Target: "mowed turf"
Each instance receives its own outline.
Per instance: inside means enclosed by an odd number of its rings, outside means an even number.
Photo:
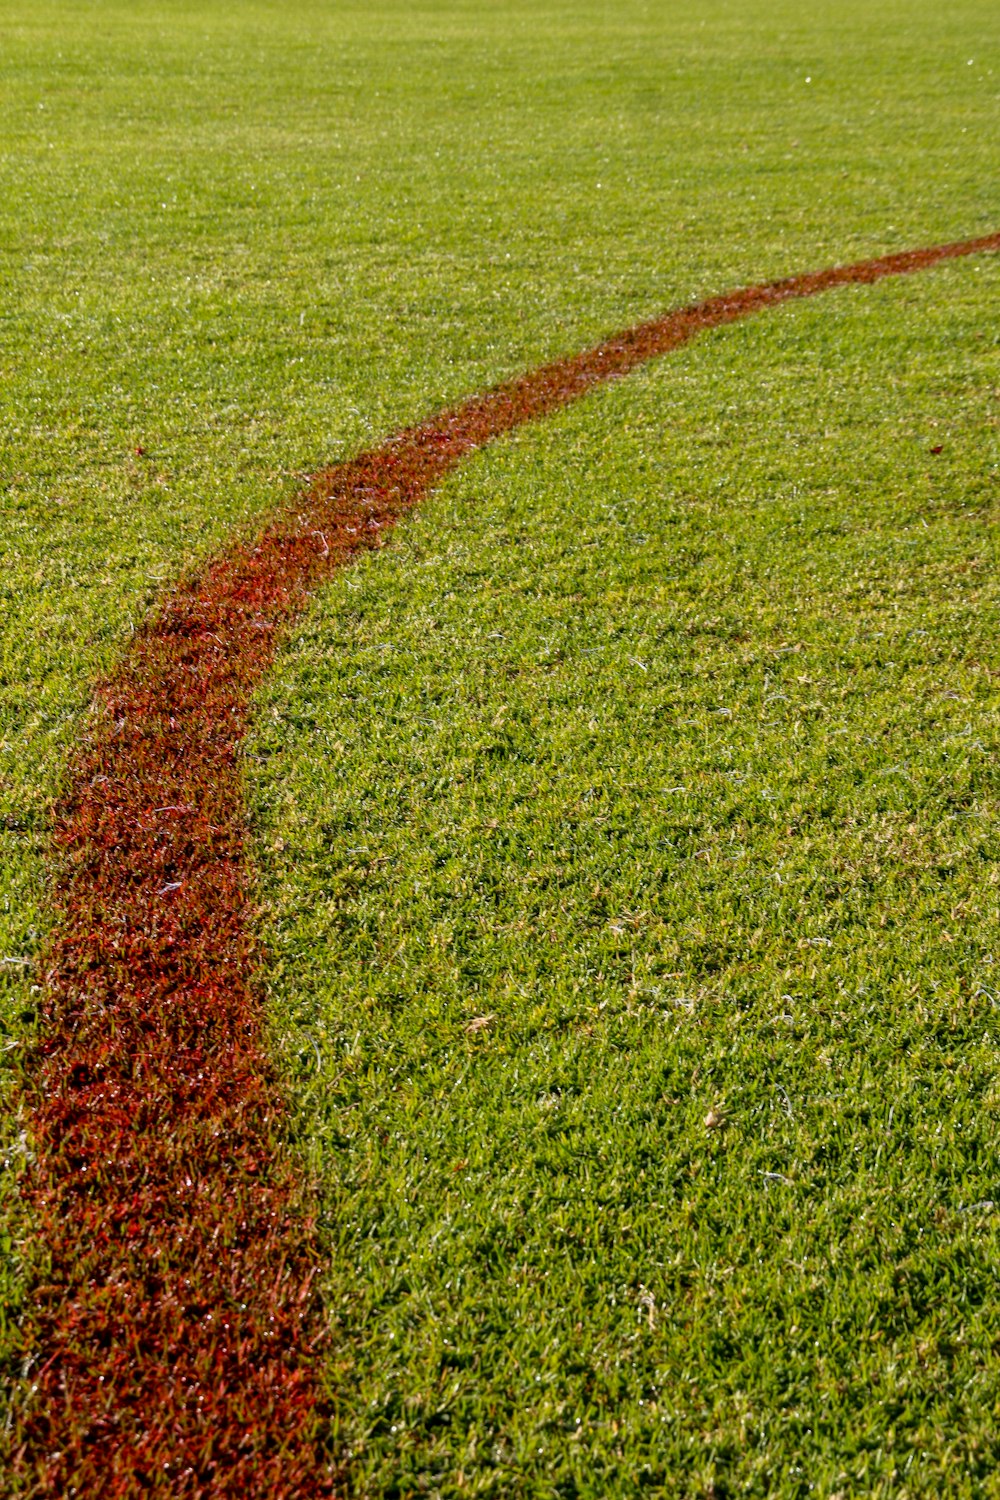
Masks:
[[[485,383],[693,296],[767,276],[995,229],[996,15],[989,6],[848,8],[805,20],[790,8],[709,5],[696,15],[638,6],[426,7],[163,7],[12,5],[5,14],[0,65],[0,279],[0,462],[4,596],[0,696],[0,980],[7,1061],[16,1059],[34,1011],[37,960],[47,929],[43,860],[47,816],[97,672],[113,660],[159,588],[295,488],[299,475]],[[2,1259],[5,1360],[21,1366],[15,1326],[26,1232],[14,1216]],[[966,286],[988,346],[994,335],[985,269],[936,274],[933,285]],[[947,458],[955,486],[985,475],[981,439]],[[5,1204],[27,1146],[9,1117]],[[600,496],[591,461],[574,475],[574,506]]]
[[[989,1494],[998,1456],[998,1005],[998,655],[996,337],[982,317],[1000,290],[994,261],[929,273],[917,282],[840,292],[713,335],[562,416],[476,457],[392,542],[328,588],[264,698],[251,763],[277,1032],[294,1082],[298,1148],[323,1181],[335,1350],[329,1380],[361,1494]]]

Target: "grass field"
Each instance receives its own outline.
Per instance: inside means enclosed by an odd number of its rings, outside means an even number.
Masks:
[[[712,336],[579,408],[476,459],[387,548],[324,592],[263,700],[248,770],[259,843],[276,1044],[287,1066],[300,1150],[324,1181],[337,1433],[363,1494],[509,1494],[990,1492],[996,1463],[996,713],[996,263],[983,259],[873,290],[850,290]],[[8,1061],[31,1028],[47,918],[44,855],[48,812],[98,672],[115,658],[160,588],[293,491],[304,474],[459,396],[661,309],[731,285],[997,228],[997,15],[986,4],[847,6],[805,18],[790,6],[509,5],[472,6],[32,5],[0,17],[0,463],[4,608],[0,626],[0,992]],[[12,1209],[2,1269],[4,1360],[16,1372],[26,1232]],[[10,1204],[25,1143],[10,1109],[4,1202]]]
[[[1000,286],[992,265],[817,303],[724,334],[468,465],[395,543],[328,590],[262,704],[254,773],[276,997],[307,1159],[327,1179],[338,1402],[370,1494],[418,1493],[463,1472],[470,1492],[565,1494],[733,1492],[820,1492],[973,1491],[997,1459],[997,1027],[997,585],[990,569],[998,451],[980,309]]]

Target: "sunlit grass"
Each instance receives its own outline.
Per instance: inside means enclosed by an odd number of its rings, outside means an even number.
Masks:
[[[300,1149],[324,1183],[336,1354],[329,1378],[362,1493],[511,1495],[899,1493],[982,1493],[997,1458],[997,1032],[998,600],[992,536],[997,520],[996,338],[981,325],[1000,273],[988,262],[873,291],[848,291],[711,337],[566,415],[476,457],[392,544],[327,590],[263,699],[252,763],[276,1026],[294,1080]]]
[[[0,23],[0,1012],[5,1062],[15,1058],[35,1015],[39,958],[50,920],[43,859],[49,808],[82,725],[93,679],[126,647],[132,626],[180,570],[251,526],[310,471],[481,385],[689,298],[769,276],[995,229],[997,14],[984,0],[807,11],[749,0],[683,9],[639,3],[464,4],[171,3],[10,4]],[[975,359],[977,331],[992,339],[985,273],[970,266],[933,279],[968,310],[968,363],[948,360],[951,335],[923,294],[895,291],[914,337],[932,338],[920,420],[941,422],[962,390],[975,431],[990,378]],[[707,410],[688,363],[674,366],[669,423],[718,446],[729,485],[756,451],[738,411]],[[16,1323],[26,1231],[4,1211],[0,1233],[0,1349],[6,1370],[20,1370]],[[941,454],[918,486],[988,487],[980,443]],[[524,596],[576,575],[557,533],[542,555],[511,542],[525,563]],[[604,655],[603,636],[574,668],[604,699],[611,669],[638,691],[653,671]],[[559,974],[592,966],[583,906],[556,923]],[[908,415],[868,443],[865,472],[891,488]],[[575,757],[558,774],[586,792],[604,721],[567,739]],[[571,470],[573,507],[597,504],[604,482],[591,445]],[[716,617],[754,619],[760,597],[734,591],[720,551]],[[0,1200],[9,1206],[26,1143],[8,1110]],[[503,746],[531,733],[531,696],[482,740]],[[741,375],[757,385],[755,338],[734,330],[706,348],[738,350]],[[500,893],[513,902],[531,874],[526,848],[511,846]],[[490,461],[538,464],[550,438],[539,434]],[[792,435],[788,484],[807,484],[813,448]],[[809,321],[811,350],[834,338],[823,302]],[[608,984],[621,982],[624,948],[611,966],[603,935],[595,959]],[[958,563],[927,594],[947,615]],[[632,609],[635,558],[622,562],[620,611]],[[640,910],[630,908],[623,933],[642,961]],[[643,502],[655,512],[674,491],[667,471]],[[437,985],[449,962],[445,951],[419,963]],[[552,462],[562,475],[570,423],[554,445]],[[480,534],[485,559],[467,571],[494,572],[489,534]],[[363,577],[396,577],[387,552]],[[279,972],[289,998],[312,981]],[[471,1035],[494,1047],[499,1019]],[[653,543],[646,563],[660,579],[662,549]],[[830,371],[843,369],[844,349],[829,347]],[[483,674],[507,661],[494,643]],[[620,461],[647,441],[640,425]],[[636,722],[639,748],[654,727]],[[689,637],[695,656],[711,635]]]

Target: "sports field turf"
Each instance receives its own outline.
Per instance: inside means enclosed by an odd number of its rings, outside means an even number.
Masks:
[[[387,548],[325,591],[264,695],[248,769],[258,842],[276,1045],[287,1069],[296,1145],[323,1183],[337,1452],[350,1458],[358,1493],[901,1492],[989,1493],[996,1457],[995,998],[997,266],[986,257],[900,284],[839,293],[718,334],[470,463]],[[48,809],[97,671],[116,657],[158,588],[293,491],[300,476],[469,391],[671,305],[748,281],[996,228],[996,17],[990,6],[845,8],[806,20],[772,6],[495,8],[139,7],[12,9],[3,28],[2,382],[4,590],[0,940],[9,1059],[30,1029],[46,918],[43,859]],[[4,1268],[10,1369],[25,1257],[12,1247]],[[7,1198],[23,1154],[12,1118]]]
[[[253,771],[279,1016],[296,1019],[286,1042],[307,1158],[327,1179],[338,1402],[373,1495],[463,1468],[471,1487],[600,1495],[643,1483],[685,1494],[715,1478],[735,1490],[872,1489],[892,1476],[943,1488],[959,1464],[970,1482],[996,1458],[996,1188],[996,584],[990,573],[989,470],[957,472],[989,430],[978,298],[1000,278],[961,270],[794,311],[704,340],[698,349],[469,464],[393,546],[329,588],[264,700]]]

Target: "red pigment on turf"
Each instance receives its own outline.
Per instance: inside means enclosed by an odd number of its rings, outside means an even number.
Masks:
[[[332,1492],[336,1478],[323,1451],[324,1416],[315,1364],[324,1337],[309,1203],[286,1145],[281,1087],[267,1053],[262,992],[254,976],[253,901],[239,755],[254,689],[273,662],[282,628],[306,607],[311,588],[368,547],[474,449],[683,343],[700,331],[827,289],[913,272],[957,256],[1000,249],[997,234],[736,291],[637,326],[578,356],[558,361],[462,404],[317,477],[310,490],[250,544],[234,547],[176,589],[135,637],[119,669],[98,691],[95,717],[58,814],[54,839],[62,870],[58,928],[47,956],[44,1020],[29,1093],[36,1160],[26,1192],[46,1247],[46,1272],[34,1292],[27,1333],[37,1358],[16,1461],[24,1484],[38,1494],[304,1497]]]

